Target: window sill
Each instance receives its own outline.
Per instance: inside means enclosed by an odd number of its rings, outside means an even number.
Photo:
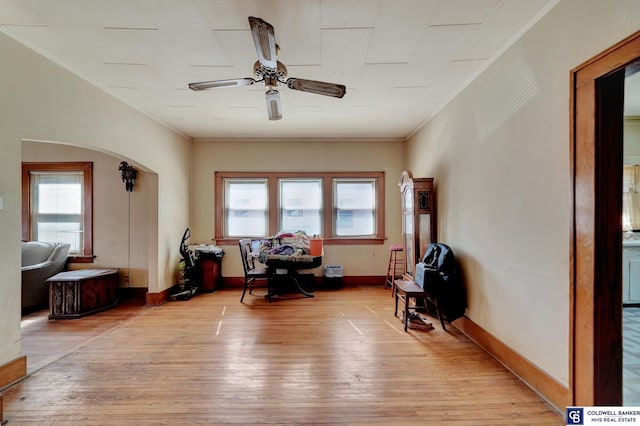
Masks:
[[[93,263],[95,256],[91,255],[69,255],[67,258],[67,263]]]

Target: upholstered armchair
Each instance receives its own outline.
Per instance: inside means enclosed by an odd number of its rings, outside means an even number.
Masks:
[[[70,247],[69,244],[30,241],[22,243],[22,313],[24,314],[48,306],[48,284],[46,280],[64,269]]]

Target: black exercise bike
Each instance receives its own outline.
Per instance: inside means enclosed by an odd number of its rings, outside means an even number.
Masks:
[[[191,235],[189,228],[186,228],[181,241],[179,251],[182,257],[180,262],[184,262],[184,279],[181,279],[178,285],[178,292],[170,296],[170,299],[175,300],[187,300],[194,296],[198,289],[197,281],[195,256],[193,252],[189,247],[187,242]]]

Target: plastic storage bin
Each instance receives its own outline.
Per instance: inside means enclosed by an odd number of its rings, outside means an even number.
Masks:
[[[338,265],[326,265],[323,270],[323,286],[327,288],[338,288],[342,287],[343,283],[344,271],[342,266]]]

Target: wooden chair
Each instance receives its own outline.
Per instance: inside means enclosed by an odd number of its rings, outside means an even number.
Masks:
[[[249,289],[249,294],[251,294],[254,287],[267,287],[267,292],[266,296],[269,297],[269,274],[266,267],[256,266],[255,258],[251,255],[252,249],[252,239],[240,239],[239,244],[240,252],[242,260],[244,272],[244,287],[240,301],[242,304],[247,289]]]

